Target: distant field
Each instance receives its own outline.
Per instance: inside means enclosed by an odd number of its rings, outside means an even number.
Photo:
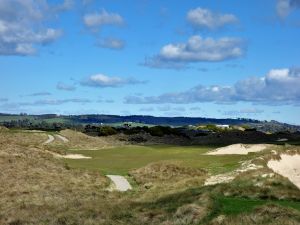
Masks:
[[[8,122],[13,121],[24,120],[26,119],[33,123],[38,122],[42,122],[42,121],[50,123],[68,123],[72,122],[72,120],[65,118],[61,117],[53,118],[44,119],[40,118],[37,118],[33,116],[14,116],[2,116],[4,115],[0,116],[0,122]]]
[[[130,124],[131,127],[139,127],[137,126],[141,127],[145,126],[149,127],[156,126],[152,124],[139,123],[133,122],[129,123],[123,122],[119,122],[117,123],[104,123],[105,125],[115,127],[121,127],[125,125],[123,124]]]
[[[238,167],[240,161],[245,160],[252,156],[238,155],[226,155],[220,156],[204,155],[202,154],[215,148],[211,147],[205,147],[201,146],[197,147],[167,146],[124,146],[110,149],[96,150],[84,150],[68,151],[68,153],[77,153],[92,157],[92,159],[73,160],[67,159],[66,162],[73,168],[83,168],[87,169],[98,170],[106,174],[126,174],[133,169],[142,167],[153,162],[166,161],[177,162],[185,166],[196,168],[205,168],[214,173],[226,172],[234,169]]]
[[[31,120],[34,119],[30,116],[0,116],[0,122],[10,121],[14,121],[27,119]]]

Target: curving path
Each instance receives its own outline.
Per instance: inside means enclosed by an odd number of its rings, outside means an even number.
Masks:
[[[45,141],[44,144],[48,144],[54,141],[55,137],[54,139],[54,136],[50,135],[48,135],[48,140]]]
[[[61,140],[65,143],[69,142],[69,140],[65,137],[58,134],[57,134],[54,136]]]
[[[114,184],[115,187],[112,189],[110,190],[115,190],[123,192],[133,189],[132,188],[130,184],[125,177],[118,175],[107,175],[107,177],[111,179]]]

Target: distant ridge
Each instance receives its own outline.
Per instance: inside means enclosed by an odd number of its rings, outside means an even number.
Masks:
[[[292,125],[285,123],[278,122],[273,120],[269,121],[263,121],[251,119],[243,118],[225,118],[219,119],[215,118],[195,117],[163,117],[144,115],[134,115],[126,116],[114,115],[94,114],[72,115],[43,114],[41,115],[29,115],[24,113],[18,114],[12,114],[0,113],[0,125],[5,125],[5,123],[14,123],[19,122],[32,123],[43,122],[50,123],[54,123],[73,124],[71,125],[79,124],[83,125],[88,124],[109,124],[107,125],[122,123],[128,123],[130,122],[135,123],[139,126],[148,125],[177,126],[199,125],[204,124],[236,125],[246,125],[257,130],[267,132],[273,132],[286,131],[293,132],[300,131],[300,126]]]

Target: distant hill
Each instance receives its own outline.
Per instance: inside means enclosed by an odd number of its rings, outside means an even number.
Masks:
[[[241,125],[246,125],[250,127],[261,131],[268,132],[289,131],[291,132],[300,131],[300,126],[292,125],[275,121],[262,121],[244,118],[232,119],[233,118],[219,119],[214,118],[192,117],[161,117],[138,115],[125,116],[113,115],[100,115],[96,114],[76,115],[67,115],[45,114],[41,115],[13,114],[0,114],[0,124],[4,125],[9,122],[14,123],[24,124],[48,123],[59,123],[73,125],[100,124],[100,123],[112,125],[113,124],[119,124],[131,122],[140,125],[138,126],[147,125],[181,126],[194,125],[206,124]]]

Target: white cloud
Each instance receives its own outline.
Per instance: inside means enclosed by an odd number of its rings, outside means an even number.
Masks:
[[[38,100],[34,102],[27,102],[17,103],[21,106],[33,106],[50,105],[61,105],[67,103],[82,103],[82,104],[86,103],[90,103],[91,101],[88,99],[77,98],[74,98],[70,99],[46,99]]]
[[[271,70],[263,77],[253,77],[236,82],[233,86],[222,86],[218,85],[210,86],[204,86],[200,85],[183,92],[167,93],[157,96],[140,97],[138,96],[129,96],[125,98],[125,103],[134,104],[159,104],[170,103],[181,104],[203,102],[227,103],[244,102],[248,102],[271,105],[269,104],[293,105],[297,106],[300,105],[300,69],[284,69]]]
[[[125,41],[122,40],[118,38],[110,37],[102,38],[104,37],[99,37],[99,32],[103,27],[104,26],[109,26],[107,25],[120,27],[125,24],[125,22],[122,16],[117,13],[109,12],[108,12],[104,9],[103,8],[100,12],[88,13],[83,16],[83,22],[86,27],[90,30],[92,34],[96,36],[97,39],[96,46],[103,48],[106,48],[116,50],[120,50],[124,48],[125,46]]]
[[[146,82],[135,80],[137,79],[129,78],[124,78],[112,76],[108,76],[103,74],[97,74],[89,77],[81,82],[81,85],[86,86],[103,88],[106,87],[120,87],[125,85],[136,84],[144,83]]]
[[[204,110],[200,107],[196,106],[195,107],[191,107],[190,110],[193,111],[200,111]]]
[[[255,115],[260,114],[264,112],[265,111],[260,109],[254,108],[245,108],[247,109],[236,110],[224,111],[223,114],[229,116],[242,116],[246,115],[250,116],[251,115]]]
[[[229,24],[233,24],[238,22],[238,20],[235,15],[231,14],[221,14],[213,12],[208,9],[206,9],[198,7],[189,11],[187,14],[187,20],[190,24],[196,28],[201,28],[216,29],[224,26]]]
[[[119,14],[115,13],[108,12],[104,9],[103,8],[100,12],[90,13],[84,15],[83,17],[83,21],[86,27],[87,27],[93,30],[96,29],[100,28],[105,25],[109,25],[118,26],[124,25],[124,19]]]
[[[48,92],[37,92],[33,93],[25,96],[35,97],[36,96],[49,96],[52,94]]]
[[[284,18],[288,16],[294,9],[300,8],[300,0],[277,0],[276,6],[276,10],[279,17]]]
[[[62,32],[61,30],[52,28],[45,25],[47,21],[52,15],[57,13],[56,8],[60,6],[65,7],[72,1],[66,1],[62,3],[67,5],[49,5],[47,1],[19,0],[12,0],[8,1],[2,0],[0,2],[0,55],[31,55],[37,53],[37,45],[44,45],[54,41],[61,36]]]
[[[173,111],[178,111],[182,112],[186,110],[185,109],[184,107],[173,107],[169,105],[163,105],[165,106],[160,106],[156,108],[160,111],[166,112]]]
[[[123,40],[115,38],[103,38],[105,39],[101,39],[97,44],[97,46],[104,48],[107,48],[116,50],[120,50],[124,48],[125,46],[125,42]]]
[[[197,35],[190,37],[186,43],[169,44],[162,47],[159,54],[145,61],[144,65],[152,67],[163,67],[164,64],[167,67],[173,66],[184,67],[187,63],[198,62],[214,62],[227,60],[241,57],[245,54],[244,44],[242,40],[238,38],[232,38],[226,37],[218,39],[208,38],[203,38]]]
[[[77,88],[73,85],[69,85],[61,82],[59,82],[56,87],[58,90],[71,91],[77,90],[75,89]]]
[[[152,107],[143,107],[142,109],[141,107],[139,111],[144,112],[150,112],[154,111],[154,108]]]
[[[59,11],[63,11],[72,9],[75,3],[74,1],[76,0],[64,0],[62,3],[57,5],[54,9],[55,10]]]
[[[0,98],[0,102],[7,102],[8,100],[8,98]]]

